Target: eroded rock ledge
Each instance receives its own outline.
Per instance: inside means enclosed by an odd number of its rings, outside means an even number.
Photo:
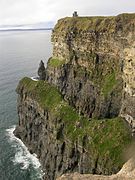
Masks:
[[[53,55],[48,61],[47,67],[44,71],[43,77],[41,81],[34,81],[29,78],[23,78],[20,82],[17,88],[18,98],[18,106],[19,124],[14,132],[28,147],[31,152],[37,154],[45,173],[44,179],[49,180],[53,180],[66,173],[78,172],[82,174],[99,174],[110,175],[118,172],[126,161],[123,157],[123,155],[128,147],[132,143],[132,139],[129,127],[123,118],[127,119],[134,133],[135,109],[135,31],[135,14],[124,14],[114,17],[84,17],[66,18],[59,20],[53,31],[52,37],[53,47]]]
[[[117,174],[109,176],[97,175],[88,174],[82,175],[78,173],[70,174],[63,175],[60,177],[56,179],[59,180],[83,180],[81,179],[86,180],[134,180],[135,178],[135,158],[130,159],[127,163],[125,163],[123,167]]]

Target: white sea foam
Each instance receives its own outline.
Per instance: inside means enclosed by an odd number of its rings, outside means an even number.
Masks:
[[[32,77],[30,78],[34,81],[38,81],[38,78],[36,77]]]
[[[11,143],[11,146],[15,148],[16,149],[16,153],[15,156],[12,160],[14,164],[14,165],[19,164],[21,165],[21,169],[25,169],[29,168],[30,164],[31,165],[35,168],[33,169],[40,169],[41,173],[40,174],[41,177],[43,174],[43,172],[41,170],[41,165],[38,159],[35,154],[31,154],[28,150],[28,149],[20,139],[16,137],[13,133],[15,129],[16,126],[12,126],[11,128],[6,130],[7,134],[7,136],[9,139],[9,143]]]

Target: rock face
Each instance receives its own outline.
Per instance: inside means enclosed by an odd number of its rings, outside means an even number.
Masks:
[[[124,49],[125,65],[124,63],[123,74],[124,83],[123,92],[123,101],[121,111],[121,116],[125,117],[125,118],[128,122],[132,128],[133,129],[132,131],[134,135],[135,131],[135,45],[135,36],[131,41],[132,44],[128,47]],[[133,34],[135,34],[134,32]]]
[[[41,59],[40,65],[39,63],[38,74],[40,80],[45,80],[45,69],[43,61]]]
[[[123,151],[131,142],[131,136],[127,126],[121,118],[118,118],[106,120],[90,120],[79,115],[63,98],[56,88],[44,81],[34,81],[28,78],[23,78],[20,82],[17,88],[18,98],[18,108],[19,124],[14,132],[16,136],[20,138],[26,145],[29,149],[31,153],[36,153],[42,165],[43,169],[45,173],[44,180],[54,180],[58,176],[64,173],[71,172],[104,174],[108,175],[109,174],[116,173],[121,167],[125,161],[122,157],[123,155]]]
[[[57,86],[64,97],[73,106],[78,110],[78,112],[88,117],[108,118],[118,116],[120,112],[124,116],[128,114],[134,118],[135,116],[135,110],[134,106],[135,98],[134,92],[135,88],[135,45],[134,47],[135,39],[135,14],[123,14],[116,17],[82,18],[65,18],[59,21],[55,27],[52,35],[53,49],[53,57],[49,60],[46,72],[46,79],[48,82]],[[58,61],[62,63],[57,63]]]
[[[117,174],[109,176],[94,175],[90,174],[92,175],[88,174],[82,175],[78,173],[70,174],[63,175],[63,176],[57,179],[58,180],[83,180],[81,179],[86,180],[134,180],[135,178],[135,161],[133,157],[132,159],[130,159],[127,163],[126,162],[122,168]]]
[[[135,125],[135,62],[135,14],[123,14],[115,17],[78,17],[66,18],[59,20],[53,31],[52,37],[53,47],[53,56],[48,60],[47,69],[42,68],[43,62],[39,69],[39,74],[41,81],[33,81],[29,78],[25,78],[21,80],[17,88],[18,98],[18,106],[19,124],[15,131],[15,135],[22,139],[32,153],[37,153],[45,173],[44,179],[49,180],[53,180],[64,173],[74,172],[85,173],[110,175],[119,171],[125,161],[123,158],[123,153],[132,140],[127,124],[119,116],[124,117],[130,125],[133,132]]]

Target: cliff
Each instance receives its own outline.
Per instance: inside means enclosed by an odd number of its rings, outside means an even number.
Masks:
[[[56,179],[56,177],[64,173],[71,172],[89,173],[104,174],[109,174],[116,173],[122,166],[125,161],[123,158],[123,153],[126,147],[130,144],[132,139],[129,131],[127,126],[121,118],[116,118],[108,120],[89,120],[89,119],[79,115],[74,108],[73,108],[65,101],[63,99],[61,95],[55,87],[51,85],[44,81],[34,81],[28,78],[23,78],[20,82],[17,89],[18,97],[18,106],[19,124],[15,131],[15,135],[19,137],[27,146],[31,153],[36,153],[42,165],[43,169],[45,173],[45,179],[51,180]]]
[[[99,175],[95,175],[89,174],[82,175],[78,173],[75,173],[63,175],[60,177],[56,179],[59,180],[83,180],[81,179],[86,180],[134,180],[135,178],[135,163],[134,158],[132,158],[126,162],[122,168],[117,174],[108,176]]]
[[[37,153],[45,173],[44,179],[52,180],[64,173],[73,172],[110,175],[118,172],[126,160],[122,156],[133,140],[127,124],[123,118],[127,120],[131,127],[134,134],[135,108],[135,35],[135,14],[123,14],[115,17],[78,17],[66,18],[59,20],[54,29],[52,34],[53,50],[53,55],[48,61],[44,76],[44,81],[34,81],[28,78],[22,79],[17,87],[18,99],[18,106],[19,124],[14,132],[28,147],[32,153]]]
[[[49,60],[46,74],[47,74],[46,80],[50,83],[56,85],[67,101],[77,109],[79,113],[88,117],[109,118],[118,116],[120,113],[124,116],[129,115],[135,118],[135,110],[134,106],[135,98],[135,45],[135,14],[123,14],[116,17],[88,17],[66,18],[59,20],[55,27],[52,35],[53,49],[53,57]]]

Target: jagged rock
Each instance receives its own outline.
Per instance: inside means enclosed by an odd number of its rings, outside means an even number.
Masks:
[[[67,174],[60,176],[62,177],[57,178],[57,180],[83,180],[81,179],[86,180],[134,180],[135,178],[135,157],[131,158],[127,163],[126,162],[122,168],[117,174],[109,176],[98,175],[86,174],[83,175],[78,173],[71,174]]]
[[[39,65],[38,71],[38,75],[40,80],[45,80],[45,70],[44,61],[43,63],[42,59]]]

